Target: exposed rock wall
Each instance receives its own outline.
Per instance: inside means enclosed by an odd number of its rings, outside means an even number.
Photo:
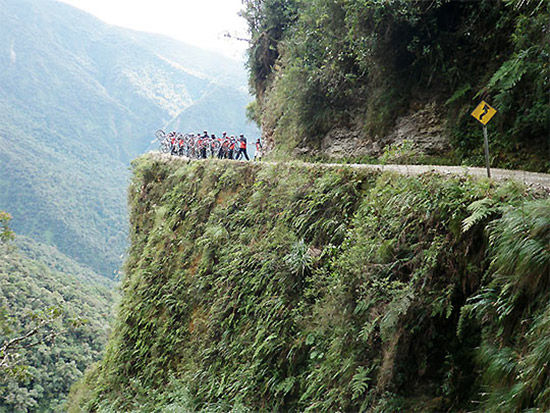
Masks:
[[[358,128],[348,128],[336,127],[327,134],[322,141],[321,148],[322,153],[336,159],[350,157],[362,157],[366,156],[377,157],[383,154],[384,150],[388,145],[410,141],[418,154],[435,155],[447,152],[450,148],[449,138],[446,128],[444,117],[435,102],[423,105],[418,105],[407,114],[398,118],[390,132],[384,136],[367,136]]]

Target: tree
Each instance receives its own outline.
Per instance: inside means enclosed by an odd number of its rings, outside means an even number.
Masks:
[[[3,243],[13,239],[13,233],[9,228],[9,223],[11,219],[11,215],[3,211],[0,211],[0,243]]]
[[[297,17],[297,5],[295,0],[243,0],[246,9],[241,14],[248,21],[251,40],[249,51],[249,67],[251,71],[251,81],[256,90],[256,94],[262,94],[267,78],[272,72],[273,67],[279,56],[278,44],[282,38],[285,31]]]
[[[53,307],[39,313],[30,315],[34,324],[25,331],[20,332],[14,337],[6,340],[0,344],[0,372],[4,372],[13,373],[17,371],[17,367],[19,356],[19,352],[23,349],[34,347],[42,343],[51,341],[61,332],[52,326],[53,322],[62,315],[63,311],[58,307]],[[10,332],[9,325],[4,321],[7,317],[3,308],[2,310],[2,317],[0,326],[5,334]]]
[[[27,238],[17,236],[16,245],[9,243],[0,244],[0,411],[63,411],[62,405],[72,383],[78,379],[89,365],[98,360],[107,339],[109,320],[111,316],[109,309],[114,299],[112,283],[103,277],[98,276],[88,268],[82,267],[52,247],[38,244]]]

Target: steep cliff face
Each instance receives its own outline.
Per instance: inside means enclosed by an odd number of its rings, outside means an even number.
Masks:
[[[428,175],[413,178],[340,167],[306,167],[300,164],[263,164],[166,160],[152,155],[136,160],[129,198],[131,213],[131,246],[122,288],[123,298],[105,357],[71,393],[70,408],[74,411],[182,410],[201,411],[457,411],[514,411],[536,407],[550,408],[547,349],[549,345],[548,275],[550,268],[550,202],[521,186]]]

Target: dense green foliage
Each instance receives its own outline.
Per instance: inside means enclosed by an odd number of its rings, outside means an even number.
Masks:
[[[2,48],[0,55],[0,181],[0,209],[13,213],[13,228],[18,233],[57,247],[65,254],[89,266],[102,275],[112,277],[121,264],[127,243],[125,191],[127,186],[129,161],[150,148],[155,131],[160,128],[197,131],[207,128],[255,134],[257,129],[247,123],[244,108],[249,100],[246,90],[246,72],[240,63],[166,38],[113,27],[63,3],[51,0],[0,0],[0,37]]]
[[[514,183],[503,184],[429,175],[414,178],[341,167],[309,167],[299,164],[263,165],[209,162],[164,161],[150,155],[135,162],[135,175],[129,193],[132,244],[126,266],[121,306],[105,356],[71,391],[69,411],[402,411],[517,410],[548,406],[547,382],[548,334],[548,301],[550,202]]]
[[[469,114],[482,98],[491,102],[500,113],[491,124],[494,166],[518,167],[550,170],[550,148],[548,139],[550,128],[550,3],[543,0],[490,0],[468,1],[445,0],[423,1],[397,0],[246,0],[246,14],[252,37],[249,66],[258,104],[255,113],[280,154],[287,154],[297,147],[318,148],[323,137],[333,128],[358,129],[364,138],[379,139],[389,132],[397,116],[413,111],[423,104],[434,102],[439,117],[447,120],[447,133],[454,149],[447,156],[448,161],[482,164],[481,128]]]
[[[485,366],[484,381],[488,390],[488,400],[483,406],[485,412],[521,411],[537,406],[542,412],[550,410],[550,321],[550,206],[548,200],[526,203],[518,208],[507,208],[502,219],[490,225],[491,262],[489,284],[477,295],[471,299],[471,303],[463,309],[465,314],[475,314],[484,327],[482,344],[479,354],[481,364]]]
[[[10,229],[9,227],[9,223],[11,219],[11,215],[3,211],[0,211],[0,243],[2,243],[8,241],[13,238],[13,233]]]
[[[0,349],[8,342],[25,336],[37,327],[37,331],[10,349],[9,365],[0,367],[0,412],[59,412],[73,382],[79,379],[88,366],[99,359],[105,345],[112,315],[111,310],[116,296],[113,283],[59,253],[55,248],[38,244],[24,238],[18,238],[15,244],[0,244]],[[4,356],[0,350],[0,359]]]

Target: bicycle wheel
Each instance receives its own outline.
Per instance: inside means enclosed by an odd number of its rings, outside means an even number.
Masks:
[[[162,130],[157,130],[155,134],[156,138],[161,142],[163,141],[166,135],[164,131]]]
[[[168,139],[164,139],[161,143],[161,145],[160,149],[162,153],[170,153],[171,151],[171,147],[170,142]]]

